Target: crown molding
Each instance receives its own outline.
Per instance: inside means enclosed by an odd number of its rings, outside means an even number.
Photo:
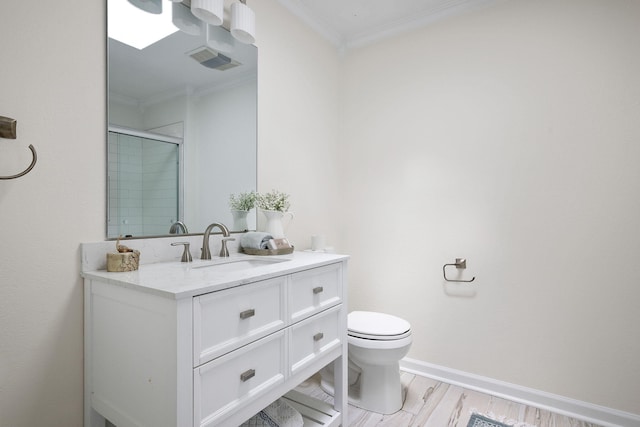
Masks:
[[[480,9],[505,0],[444,0],[430,9],[426,9],[418,13],[414,13],[404,18],[384,23],[352,35],[343,34],[331,23],[316,15],[313,11],[298,0],[276,0],[282,5],[341,51],[362,47],[404,33],[425,27],[453,16]]]
[[[345,43],[344,37],[330,24],[317,16],[307,7],[297,0],[276,0],[294,15],[301,20],[312,29],[338,48],[344,47]]]
[[[188,86],[168,91],[143,99],[138,99],[134,97],[111,92],[109,92],[109,101],[124,105],[136,107],[143,110],[154,105],[162,103],[180,97],[188,96],[193,99],[197,99],[207,95],[247,84],[255,79],[255,73],[250,71],[241,74],[237,74],[234,79],[223,83],[215,83],[196,87]]]
[[[484,8],[496,3],[500,0],[453,0],[441,4],[435,7],[410,16],[380,25],[359,33],[355,34],[348,39],[343,47],[347,49],[363,47],[385,39],[432,25],[448,18]]]

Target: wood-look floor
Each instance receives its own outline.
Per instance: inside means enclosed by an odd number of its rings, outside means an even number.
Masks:
[[[348,427],[466,427],[472,412],[491,414],[495,417],[505,417],[503,422],[512,424],[518,422],[540,427],[600,427],[593,424],[489,395],[448,384],[424,377],[402,372],[402,384],[407,387],[407,394],[402,410],[390,415],[383,415],[363,410],[349,405]],[[318,374],[303,382],[296,390],[332,404],[334,400],[320,388]]]

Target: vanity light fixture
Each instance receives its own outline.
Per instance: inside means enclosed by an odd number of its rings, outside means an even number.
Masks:
[[[202,33],[203,22],[193,15],[189,7],[180,2],[177,1],[172,3],[172,23],[180,30],[189,35],[198,36]]]
[[[138,8],[144,11],[154,14],[162,14],[162,0],[127,0],[132,4]]]
[[[206,45],[218,52],[228,53],[232,53],[234,50],[237,42],[232,36],[229,32],[222,28],[217,28],[213,26],[205,25],[206,37]]]
[[[210,25],[217,26],[221,25],[223,23],[224,9],[224,0],[191,0],[191,11],[193,15]]]
[[[230,31],[233,36],[239,41],[246,44],[251,44],[255,42],[255,14],[253,10],[246,5],[246,0],[240,0],[239,4],[234,2],[231,6],[231,20]]]
[[[173,26],[190,35],[198,36],[202,34],[203,25],[222,26],[224,18],[224,6],[225,0],[169,0],[172,4],[171,13]],[[245,44],[253,44],[255,40],[255,12],[247,6],[246,0],[240,0],[231,4],[230,11],[230,34],[238,41]],[[155,14],[162,14],[162,0],[126,0],[143,11]],[[141,47],[137,46],[140,50],[151,43],[145,43]],[[225,46],[232,46],[232,43],[224,42]],[[109,0],[110,3],[115,0]]]

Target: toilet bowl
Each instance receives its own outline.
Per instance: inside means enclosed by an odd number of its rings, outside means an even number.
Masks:
[[[348,355],[349,365],[348,380],[349,388],[348,395],[350,404],[369,411],[385,414],[390,414],[402,409],[405,393],[400,381],[399,362],[408,352],[412,341],[410,325],[407,321],[398,317],[382,313],[362,311],[355,311],[348,314]],[[333,395],[333,365],[331,364],[320,371],[321,379],[321,387],[328,393]]]

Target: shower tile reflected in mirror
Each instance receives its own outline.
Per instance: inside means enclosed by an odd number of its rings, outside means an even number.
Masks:
[[[108,207],[107,228],[108,238],[116,238],[120,236],[146,236],[167,234],[171,224],[180,217],[179,206],[180,195],[179,168],[180,158],[179,151],[180,145],[178,140],[139,132],[134,135],[122,130],[118,132],[109,130],[108,143]]]

